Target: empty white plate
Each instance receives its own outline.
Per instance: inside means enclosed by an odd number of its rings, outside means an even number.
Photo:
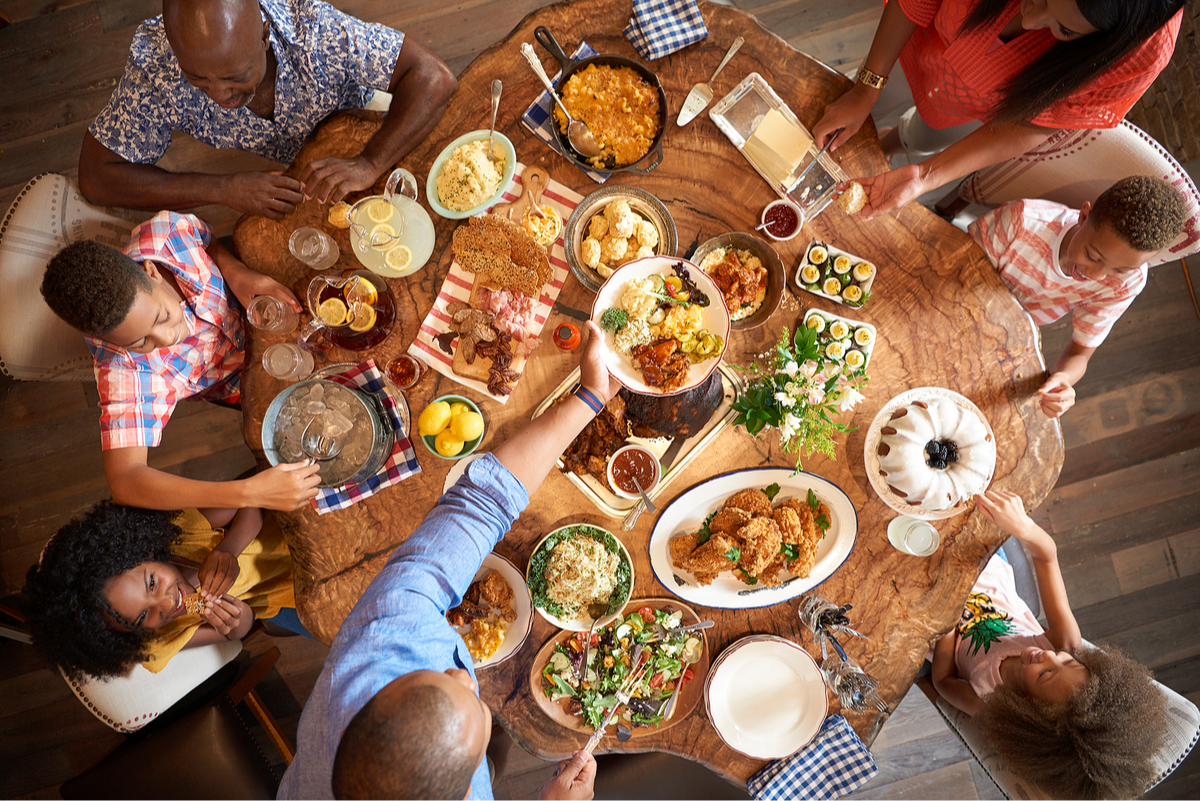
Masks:
[[[828,712],[828,700],[822,675],[813,657],[795,643],[772,635],[754,635],[733,643],[719,656],[706,681],[705,698],[709,718],[721,738],[728,746],[748,756],[760,759],[775,759],[790,755],[808,745],[817,734]]]

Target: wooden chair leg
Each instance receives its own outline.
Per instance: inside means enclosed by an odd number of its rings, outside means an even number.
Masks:
[[[954,189],[935,204],[934,209],[935,213],[947,220],[951,221],[961,212],[966,209],[969,204],[966,200],[960,197],[959,192],[961,185],[961,181]]]
[[[1200,305],[1197,304],[1197,298],[1190,278],[1190,274],[1184,258],[1180,258],[1180,262],[1191,298],[1194,310],[1196,313],[1198,318],[1200,318]]]
[[[286,764],[290,764],[295,755],[294,747],[258,694],[255,688],[277,661],[280,655],[279,647],[272,647],[256,660],[246,672],[225,693],[235,705],[244,701],[284,759]]]

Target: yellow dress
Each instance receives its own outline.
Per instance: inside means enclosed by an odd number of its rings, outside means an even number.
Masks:
[[[292,560],[274,515],[264,514],[263,528],[238,557],[239,575],[227,594],[245,602],[254,612],[256,619],[268,619],[277,615],[282,607],[295,607]],[[206,621],[201,616],[185,612],[158,630],[145,646],[144,667],[154,673],[161,671],[169,660],[183,648]],[[173,555],[201,564],[223,539],[223,531],[213,528],[206,518],[196,509],[185,510],[174,522],[184,531],[179,540],[169,547]]]

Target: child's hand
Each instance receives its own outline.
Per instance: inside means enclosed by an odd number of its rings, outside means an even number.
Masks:
[[[228,595],[224,595],[208,602],[202,614],[206,621],[210,625],[221,635],[229,639],[240,639],[245,636],[253,622],[254,616],[253,611],[243,602]]]
[[[278,299],[298,312],[302,312],[303,308],[296,298],[292,291],[273,278],[247,268],[244,275],[241,275],[236,283],[230,281],[230,287],[245,309],[255,297],[261,295],[269,295]]]
[[[573,753],[571,759],[561,762],[555,776],[545,784],[539,795],[539,799],[592,799],[594,795],[594,782],[596,774],[597,764],[593,755],[581,749]]]
[[[985,516],[1008,534],[1024,539],[1023,533],[1035,525],[1026,512],[1022,498],[1014,492],[993,489],[974,496],[975,503]]]
[[[1038,390],[1040,398],[1041,409],[1046,416],[1052,419],[1059,417],[1075,404],[1076,392],[1071,384],[1068,376],[1062,372],[1055,372],[1049,376],[1048,380]]]
[[[225,594],[235,582],[240,572],[240,567],[236,558],[228,551],[217,549],[209,553],[200,567],[198,573],[201,594],[209,601],[216,599]]]

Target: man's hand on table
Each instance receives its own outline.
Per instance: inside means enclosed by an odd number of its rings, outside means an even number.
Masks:
[[[303,187],[300,182],[278,171],[266,172],[246,172],[232,173],[222,177],[222,204],[242,213],[261,216],[280,221],[304,201]]]
[[[246,505],[288,512],[299,510],[318,494],[317,486],[320,481],[317,463],[311,459],[300,462],[280,464],[246,479],[249,501]]]
[[[300,177],[305,199],[316,198],[320,204],[340,202],[348,193],[371,188],[382,172],[377,169],[362,155],[353,159],[337,158],[328,158],[311,161],[305,167]]]
[[[594,784],[597,766],[595,759],[589,752],[581,750],[574,752],[571,758],[560,763],[557,773],[542,789],[538,799],[581,799],[585,800],[594,798]]]
[[[600,355],[603,338],[602,333],[595,323],[589,320],[586,324],[588,338],[580,362],[580,382],[582,386],[595,394],[602,400],[606,402],[616,395],[621,386],[618,381],[611,376]]]

